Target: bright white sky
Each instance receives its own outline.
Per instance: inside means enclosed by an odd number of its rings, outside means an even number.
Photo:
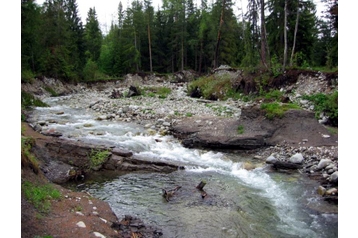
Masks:
[[[100,23],[101,29],[104,34],[108,33],[112,20],[115,22],[117,21],[117,16],[118,12],[117,11],[119,3],[121,1],[125,10],[128,4],[129,6],[132,0],[77,0],[78,10],[83,24],[85,24],[88,11],[91,7],[95,7],[99,23]],[[237,9],[242,6],[244,12],[246,12],[247,4],[247,0],[232,0],[237,3],[235,8],[234,6],[234,10],[238,15],[239,11]],[[317,13],[320,13],[324,8],[321,3],[321,0],[312,0],[316,5],[317,9]],[[152,5],[156,10],[162,5],[162,0],[152,0]],[[35,0],[41,6],[45,0]],[[198,8],[200,4],[200,0],[194,0],[194,2],[198,2]],[[212,0],[208,0],[209,4]]]

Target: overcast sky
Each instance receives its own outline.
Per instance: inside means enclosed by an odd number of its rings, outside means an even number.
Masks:
[[[95,7],[99,23],[102,31],[106,34],[110,28],[111,22],[112,20],[116,22],[117,20],[117,11],[120,0],[77,0],[78,10],[83,24],[85,24],[87,15],[89,9]],[[237,3],[233,10],[237,12],[237,8],[242,6],[245,13],[247,6],[247,0],[232,0]],[[321,0],[312,0],[316,5],[317,9],[317,13],[323,10]],[[152,5],[156,10],[162,5],[162,0],[152,0]],[[125,10],[128,4],[130,4],[131,0],[121,0],[122,4]],[[38,4],[42,5],[45,0],[35,0]],[[194,3],[197,2],[200,4],[200,0],[194,0]],[[209,4],[212,0],[208,0]]]

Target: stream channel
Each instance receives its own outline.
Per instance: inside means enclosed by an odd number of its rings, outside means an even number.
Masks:
[[[163,233],[163,237],[210,237],[285,237],[338,237],[338,206],[323,201],[317,194],[316,190],[319,184],[298,173],[291,174],[274,172],[263,163],[243,156],[239,153],[214,151],[184,148],[177,139],[170,136],[148,135],[142,125],[113,121],[96,121],[97,114],[87,107],[92,102],[99,99],[84,94],[78,95],[46,98],[42,100],[51,106],[47,108],[35,108],[28,122],[49,121],[48,128],[63,133],[62,137],[94,144],[99,144],[127,149],[133,152],[135,157],[148,160],[164,161],[184,166],[185,170],[179,170],[168,174],[162,173],[129,173],[96,177],[96,179],[86,179],[80,190],[88,193],[107,202],[120,220],[126,215],[138,216],[145,224],[159,227]],[[177,186],[182,186],[168,202],[162,197],[162,189],[171,189]],[[203,180],[207,182],[204,188],[207,195],[204,199],[195,187]],[[246,162],[258,165],[256,169],[247,171],[240,166]],[[160,139],[160,144],[155,140]]]

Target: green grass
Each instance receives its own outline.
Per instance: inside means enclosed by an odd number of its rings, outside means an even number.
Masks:
[[[228,97],[228,92],[230,92],[231,96],[235,94],[235,93],[232,89],[231,81],[230,80],[230,76],[226,75],[217,76],[213,75],[206,77],[202,77],[198,79],[191,82],[188,86],[188,92],[189,96],[195,89],[199,88],[202,95],[205,99],[214,100],[218,99],[223,100],[227,99]]]
[[[243,125],[239,125],[237,129],[238,133],[239,134],[243,134],[244,133],[244,129]]]
[[[109,151],[105,150],[92,150],[89,156],[90,160],[90,168],[92,169],[104,163],[108,157],[111,153]]]
[[[26,181],[22,183],[21,188],[27,200],[33,204],[40,212],[49,212],[51,204],[50,201],[53,199],[60,199],[61,197],[61,193],[50,184],[44,185],[36,185],[28,181]]]
[[[142,93],[144,96],[153,97],[158,96],[158,98],[162,98],[163,99],[167,98],[167,96],[171,93],[171,89],[166,87],[143,87],[145,88],[141,89]]]
[[[283,103],[274,102],[272,103],[265,103],[261,104],[261,109],[265,110],[266,114],[266,117],[271,120],[275,118],[275,117],[280,118],[282,118],[284,114],[287,110],[294,109],[300,109],[300,107],[298,105],[290,103],[287,104]]]
[[[189,112],[184,115],[187,117],[192,117],[193,115],[193,114]]]
[[[57,94],[56,91],[50,87],[48,86],[47,85],[44,89],[51,94],[51,96],[55,97],[58,96],[58,92]]]
[[[318,93],[313,95],[306,95],[302,96],[302,98],[310,101],[314,104],[314,109],[316,117],[317,118],[319,118],[319,115],[323,112],[327,115],[328,115],[333,126],[338,126],[338,91],[334,91],[333,93],[329,94]]]

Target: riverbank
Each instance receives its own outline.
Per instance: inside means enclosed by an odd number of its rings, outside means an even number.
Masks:
[[[219,102],[209,102],[205,100],[195,100],[185,96],[186,84],[176,84],[157,82],[151,82],[150,86],[156,86],[171,87],[172,93],[165,99],[157,97],[141,97],[112,99],[111,96],[113,89],[120,90],[125,93],[128,89],[128,83],[124,84],[119,83],[117,84],[112,83],[108,85],[102,84],[92,85],[89,87],[78,85],[71,89],[76,91],[71,95],[72,100],[77,102],[72,107],[81,107],[97,112],[97,120],[111,120],[115,121],[137,123],[147,128],[148,133],[154,133],[158,132],[162,134],[170,133],[170,129],[188,119],[187,124],[193,124],[205,116],[215,117],[222,116],[234,118],[239,118],[242,114],[242,110],[255,106],[254,103],[246,103],[237,101]],[[286,159],[296,153],[301,153],[306,159],[307,164],[311,164],[310,169],[313,165],[317,165],[322,158],[329,159],[337,164],[337,172],[338,170],[338,146],[332,145],[327,146],[323,145],[316,146],[313,140],[303,140],[301,136],[299,139],[287,142],[283,140],[276,145],[259,149],[240,152],[247,153],[259,160],[264,161],[272,155],[280,159]],[[49,132],[48,129],[50,122],[31,122],[32,127],[37,130],[36,135],[43,136]],[[305,171],[301,170],[303,176],[308,175],[315,179],[321,180],[323,184],[327,185],[328,177],[323,177],[322,170],[311,170]],[[104,219],[108,221],[114,222],[111,216],[111,211],[104,208]],[[312,128],[303,129],[299,132],[303,135],[310,135]],[[111,227],[108,231],[98,232],[104,235],[111,237],[113,230]],[[84,202],[83,206],[89,203],[88,197],[76,202]],[[93,213],[93,207],[86,211],[87,215]],[[55,218],[59,213],[61,209],[57,211],[53,211]],[[64,203],[63,207],[73,206],[73,204],[69,204]],[[67,224],[73,227],[74,223],[69,220]],[[211,128],[218,123],[212,120]],[[85,196],[87,195],[68,195],[70,197]],[[286,136],[290,136],[291,131],[287,131]],[[74,216],[81,216],[74,212]],[[94,227],[89,230],[95,231]],[[86,104],[83,102],[91,102]],[[217,110],[225,108],[225,110]],[[60,223],[56,223],[61,227]]]

